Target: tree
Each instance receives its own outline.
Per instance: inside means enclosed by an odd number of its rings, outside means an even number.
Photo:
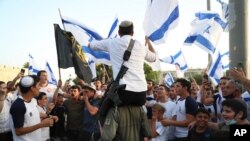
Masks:
[[[29,62],[27,62],[23,64],[23,68],[29,68]]]
[[[160,71],[153,71],[152,69],[148,64],[144,63],[144,72],[147,80],[150,79],[154,81],[155,83],[159,83],[160,79]]]

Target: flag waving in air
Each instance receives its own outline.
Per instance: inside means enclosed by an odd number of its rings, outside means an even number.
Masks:
[[[57,81],[53,72],[48,62],[46,62],[45,69],[48,75],[48,83],[52,84],[57,85]]]
[[[166,86],[170,88],[171,85],[174,84],[174,80],[172,75],[169,71],[165,76],[164,81],[166,85]]]
[[[88,59],[89,66],[91,67],[91,71],[94,79],[96,76],[95,64],[98,63],[107,64],[105,65],[110,65],[110,57],[108,53],[109,52],[101,51],[95,51],[87,47],[88,43],[94,40],[100,40],[104,38],[97,32],[93,29],[89,27],[88,27],[81,23],[73,19],[66,17],[61,17],[63,18],[62,21],[65,26],[66,30],[71,32],[75,37],[82,47],[83,50],[85,54]],[[114,38],[117,36],[118,30],[118,23],[119,21],[117,16],[113,22],[108,35],[108,38]]]
[[[205,51],[211,54],[211,55],[215,52],[217,43],[219,39],[221,34],[226,27],[227,24],[223,21],[217,13],[207,12],[209,11],[205,12],[200,12],[195,14],[196,18],[192,23],[191,22],[192,27],[191,31],[187,38],[185,39],[184,43],[187,45],[192,45],[193,43]]]
[[[84,53],[83,53],[81,45],[77,42],[73,35],[69,32],[63,31],[58,24],[54,24],[55,32],[56,47],[57,49],[58,62],[59,68],[65,68],[74,67],[77,77],[83,80],[88,83],[90,83],[92,79],[92,74],[87,61],[86,61]]]
[[[179,17],[179,9],[178,0],[148,0],[147,7],[143,24],[143,28],[146,35],[147,36],[148,36],[150,40],[157,44],[165,43],[167,35],[170,29],[172,29],[177,26]]]
[[[162,59],[160,59],[161,61],[167,63],[176,65],[181,71],[186,71],[188,69],[188,65],[187,64],[183,53],[181,49],[180,49],[173,55],[171,55],[166,57]]]
[[[37,66],[37,65],[32,55],[30,53],[29,56],[29,63],[28,74],[31,75],[37,75],[38,71],[42,70]]]

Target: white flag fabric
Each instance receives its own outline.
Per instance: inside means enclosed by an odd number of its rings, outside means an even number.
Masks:
[[[166,85],[166,86],[170,88],[171,85],[174,84],[174,80],[172,74],[169,72],[165,75],[164,82]]]
[[[54,74],[48,62],[46,62],[45,69],[48,75],[48,83],[55,85],[57,85],[57,79],[56,79]]]
[[[62,22],[64,25],[66,29],[64,30],[71,32],[79,43],[79,44],[83,46],[87,46],[90,41],[95,40],[102,40],[103,38],[100,34],[93,29],[73,19],[63,16],[62,18]]]
[[[90,47],[83,46],[82,48],[85,54],[90,60],[94,61],[94,63],[99,63],[109,65],[111,65],[109,53],[101,51],[95,51],[89,48]]]
[[[145,16],[143,24],[143,28],[145,33],[149,38],[152,41],[156,44],[159,44],[167,42],[166,41],[167,35],[170,29],[172,29],[177,26],[179,17],[179,9],[178,0],[148,0],[147,5]]]
[[[30,53],[29,56],[29,63],[28,74],[31,75],[37,75],[38,71],[42,70],[37,66],[37,65],[32,55]]]
[[[191,22],[192,27],[191,31],[187,38],[185,39],[184,43],[187,45],[192,45],[193,43],[196,44],[196,45],[212,55],[215,51],[216,50],[216,46],[220,37],[221,33],[222,33],[226,26],[226,24],[220,17],[217,13],[207,11],[205,12],[200,12],[195,14],[196,18],[192,23]]]
[[[161,61],[166,63],[173,64],[177,66],[178,66],[181,71],[185,71],[188,70],[188,66],[185,58],[183,53],[181,49],[180,49],[173,55],[171,55],[166,57],[162,59],[160,59]]]
[[[83,24],[77,21],[67,17],[63,17],[62,21],[65,26],[66,30],[71,32],[79,43],[82,45],[82,48],[86,56],[87,56],[88,62],[92,72],[93,78],[97,77],[96,76],[95,64],[98,63],[107,64],[105,65],[110,65],[110,57],[108,52],[102,51],[95,51],[87,47],[88,43],[94,40],[102,40],[103,38],[98,32],[91,28],[86,26]],[[114,38],[117,36],[118,26],[119,19],[116,17],[110,29],[108,37],[113,38]]]
[[[222,57],[219,51],[218,52],[218,48],[214,54],[213,53],[212,60],[213,60],[212,64],[209,69],[208,74],[214,81],[214,82],[216,85],[219,84],[220,79],[223,75],[223,70]]]
[[[222,10],[222,19],[224,19],[227,25],[225,29],[223,30],[226,32],[227,32],[231,29],[236,25],[236,16],[235,7],[233,3],[228,4],[228,3],[223,2],[220,0],[216,0],[221,4]],[[229,14],[229,8],[230,10],[230,17]]]

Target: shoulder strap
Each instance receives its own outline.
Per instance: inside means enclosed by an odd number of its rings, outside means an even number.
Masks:
[[[129,60],[130,56],[131,56],[131,52],[133,48],[135,41],[136,40],[131,39],[129,43],[129,45],[127,49],[124,53],[123,58],[123,62],[119,71],[115,80],[116,83],[119,83],[119,81],[124,75],[128,69],[125,65],[124,67],[124,62]]]
[[[124,53],[123,58],[124,61],[128,61],[130,57],[131,53],[132,50],[135,42],[135,40],[131,39],[129,43],[129,45],[127,49]],[[123,61],[123,63],[124,63],[124,62]]]

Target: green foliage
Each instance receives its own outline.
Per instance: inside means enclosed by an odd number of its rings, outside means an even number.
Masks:
[[[192,78],[196,80],[197,84],[200,85],[202,84],[202,80],[203,78],[202,74],[201,74],[197,72],[190,72],[189,76],[189,80],[192,80]]]
[[[23,68],[28,68],[29,66],[29,62],[27,62],[23,64]]]
[[[144,72],[147,80],[150,79],[154,81],[156,82],[154,83],[159,83],[160,79],[159,81],[160,76],[159,78],[160,74],[160,71],[153,71],[152,69],[148,64],[144,63]]]

